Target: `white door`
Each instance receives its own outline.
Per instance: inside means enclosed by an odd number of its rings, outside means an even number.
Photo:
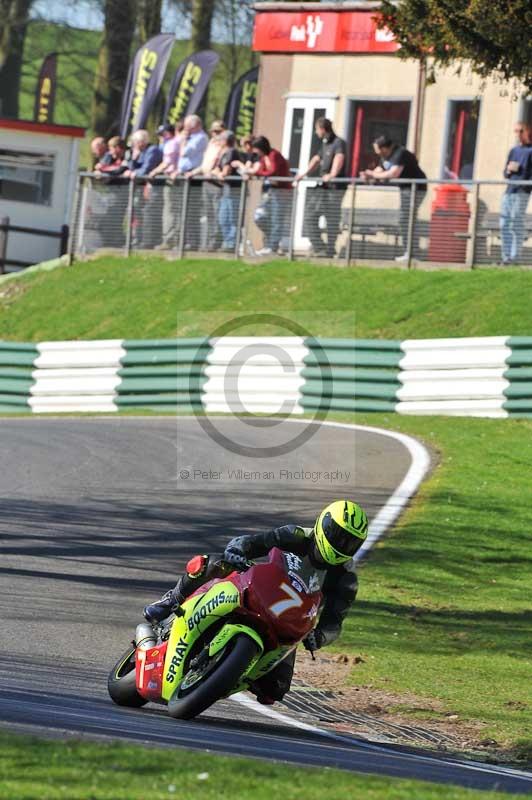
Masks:
[[[319,151],[320,141],[315,133],[315,123],[318,118],[323,116],[334,120],[335,100],[331,98],[307,97],[290,97],[286,104],[282,152],[289,162],[291,168],[300,172],[305,170],[312,155]],[[306,188],[312,184],[305,182],[298,186],[297,190],[294,244],[295,249],[304,251],[310,249],[310,240],[302,235]]]

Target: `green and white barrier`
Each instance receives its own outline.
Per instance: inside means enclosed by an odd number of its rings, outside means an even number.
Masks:
[[[208,340],[197,338],[167,340],[126,340],[122,343],[125,351],[117,373],[120,379],[116,391],[115,402],[117,408],[149,408],[155,410],[168,410],[185,411],[202,408],[203,387],[207,380],[205,373],[207,358],[212,348]]]
[[[131,340],[25,343],[0,342],[0,412],[31,411],[35,413],[82,412],[114,412],[121,408],[184,411],[203,409],[209,412],[293,413],[300,414],[326,408],[342,411],[393,411],[403,414],[434,414],[493,417],[532,416],[532,337],[481,337],[393,341],[301,338],[297,337],[225,337],[217,339]]]
[[[38,354],[37,345],[29,343],[22,343],[0,342],[0,411],[9,412],[23,412],[31,410],[29,404],[31,389],[34,384],[33,366]]]

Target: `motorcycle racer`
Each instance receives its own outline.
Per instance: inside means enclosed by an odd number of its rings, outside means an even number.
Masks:
[[[194,556],[188,563],[185,572],[174,587],[158,601],[144,608],[145,619],[152,624],[158,623],[179,610],[180,604],[203,584],[215,578],[223,578],[235,569],[245,569],[250,561],[265,556],[275,547],[293,556],[297,563],[299,573],[311,584],[320,586],[324,601],[317,625],[304,641],[304,646],[311,652],[331,643],[340,635],[342,624],[357,594],[358,584],[353,561],[353,557],[367,537],[368,523],[366,513],[359,504],[349,500],[337,500],[325,507],[319,515],[313,528],[306,528],[296,525],[284,525],[268,532],[236,537],[228,543],[222,556],[214,554]],[[295,649],[270,672],[258,680],[252,688],[260,702],[268,705],[282,698],[290,688],[295,660]]]

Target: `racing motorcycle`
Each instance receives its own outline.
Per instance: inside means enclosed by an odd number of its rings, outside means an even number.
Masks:
[[[169,714],[176,719],[192,719],[221,698],[245,690],[253,690],[254,682],[269,672],[307,636],[316,624],[322,600],[321,586],[325,573],[312,568],[307,560],[275,548],[270,551],[268,563],[255,564],[249,561],[243,571],[233,571],[225,577],[207,582],[186,599],[174,614],[156,626],[145,623],[138,624],[133,644],[119,660],[109,675],[108,690],[113,701],[119,705],[141,707],[150,701],[167,705]]]

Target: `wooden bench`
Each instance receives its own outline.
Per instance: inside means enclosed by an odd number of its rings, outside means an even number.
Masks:
[[[355,209],[353,217],[352,232],[351,239],[360,242],[362,251],[361,256],[365,256],[367,237],[375,236],[379,234],[383,234],[394,238],[394,247],[397,249],[400,235],[399,222],[399,211],[392,209]],[[342,208],[340,224],[340,230],[343,232],[349,232],[351,210],[348,208]],[[353,237],[361,237],[356,239]]]

